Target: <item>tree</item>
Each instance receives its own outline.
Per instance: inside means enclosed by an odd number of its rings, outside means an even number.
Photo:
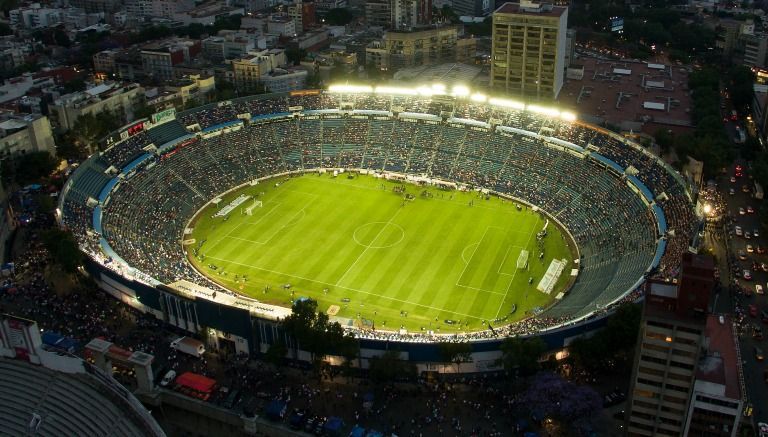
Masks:
[[[270,345],[264,357],[265,361],[274,365],[278,367],[282,365],[285,357],[287,353],[287,349],[282,342],[279,341],[275,343]]]
[[[729,76],[731,95],[732,100],[734,105],[739,112],[748,113],[754,97],[754,90],[753,85],[755,81],[755,75],[750,68],[740,65],[735,67],[730,71]]]
[[[310,299],[302,299],[296,301],[293,306],[292,314],[284,319],[283,326],[287,333],[295,339],[298,347],[310,353],[316,371],[319,371],[323,358],[332,352],[340,353],[347,358],[355,359],[357,352],[355,348],[359,349],[357,342],[353,337],[345,332],[339,323],[335,322],[331,323],[327,314],[317,311],[317,301]]]
[[[353,16],[348,8],[333,8],[328,11],[324,18],[329,25],[340,26],[345,25],[349,23],[353,20]]]
[[[609,318],[606,328],[599,331],[589,338],[576,338],[569,347],[569,360],[577,367],[592,372],[602,372],[613,368],[620,371],[632,361],[640,325],[641,309],[639,305],[633,304],[628,304],[621,307]]]
[[[15,156],[10,159],[3,162],[3,176],[7,182],[14,182],[19,185],[25,185],[39,180],[50,175],[57,166],[57,160],[47,152],[33,152]]]
[[[472,347],[470,343],[462,342],[460,343],[447,342],[439,344],[439,348],[442,362],[451,363],[456,365],[457,374],[460,370],[460,366],[462,363],[471,362],[472,358],[471,357]]]
[[[386,351],[381,355],[369,358],[369,368],[368,373],[370,378],[375,382],[384,383],[388,383],[403,379],[410,379],[416,376],[416,368],[412,363],[400,359],[400,351],[390,349]]]
[[[580,386],[567,381],[558,375],[550,372],[540,372],[535,377],[523,396],[523,402],[530,412],[546,417],[558,419],[565,424],[570,424],[581,418],[590,418],[602,409],[602,400],[599,394],[588,386]]]
[[[45,231],[42,236],[42,240],[55,262],[60,265],[65,272],[74,273],[78,266],[82,265],[83,256],[73,235],[71,232],[62,230],[57,228],[52,228]]]
[[[118,128],[120,124],[115,116],[109,112],[103,112],[96,115],[89,113],[79,116],[71,130],[71,137],[77,145],[81,145],[91,153],[98,148],[98,142],[110,132]]]
[[[293,47],[286,49],[285,54],[288,61],[293,65],[299,65],[301,60],[306,56],[306,50],[298,48]]]
[[[518,337],[511,337],[504,340],[501,346],[502,355],[501,362],[506,371],[516,371],[525,376],[533,374],[540,369],[539,360],[546,349],[546,345],[542,339],[538,337],[534,337],[525,339]]]

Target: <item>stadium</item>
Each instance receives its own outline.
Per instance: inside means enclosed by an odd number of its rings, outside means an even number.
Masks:
[[[430,343],[445,341],[497,342],[510,335],[547,335],[576,327],[587,331],[617,304],[636,299],[646,277],[673,278],[698,225],[689,191],[681,175],[641,146],[615,133],[576,121],[576,116],[556,109],[485,96],[461,87],[400,88],[341,85],[319,90],[255,96],[213,104],[177,113],[172,108],[126,126],[105,139],[107,148],[81,164],[66,183],[59,200],[60,224],[72,230],[89,259],[85,268],[107,292],[133,306],[195,333],[204,327],[245,353],[260,350],[280,337],[275,321],[289,314],[291,302],[308,297],[374,349],[376,341]],[[563,335],[547,343],[562,347]]]

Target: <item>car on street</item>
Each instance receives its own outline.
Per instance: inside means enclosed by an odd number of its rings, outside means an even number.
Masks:
[[[764,356],[763,351],[762,349],[756,346],[754,348],[754,352],[756,360],[758,361],[762,361],[764,360]]]
[[[752,233],[752,235],[756,238],[760,237],[759,236],[759,231],[758,229],[754,229]]]
[[[750,191],[749,187],[747,185],[743,185],[742,188],[742,192],[745,193],[749,193]]]
[[[750,270],[745,269],[744,271],[743,269],[742,277],[743,279],[748,281],[752,279],[752,276]]]
[[[732,188],[729,189],[729,194],[731,195],[735,195],[735,190]]]
[[[754,251],[754,247],[750,244],[749,243],[746,247],[747,254],[748,253],[753,253]]]
[[[759,254],[764,254],[766,253],[766,249],[762,246],[758,245],[756,247],[756,252]],[[765,269],[764,267],[764,271],[767,271]]]
[[[740,249],[738,252],[738,256],[741,261],[746,260],[747,258],[745,251]]]
[[[165,375],[162,380],[161,379],[160,385],[164,387],[167,386],[175,380],[176,376],[176,372],[173,370],[169,370]]]
[[[746,212],[744,208],[740,207],[738,211],[739,211],[739,215],[745,215]]]
[[[745,231],[744,234],[744,238],[747,239],[751,239],[752,237],[751,233],[749,231]]]
[[[747,206],[746,210],[748,214],[753,214],[754,212],[754,210],[752,206]]]
[[[759,437],[768,437],[768,425],[767,423],[759,422],[758,425]],[[765,374],[766,378],[766,382],[768,382],[768,370],[767,368]]]
[[[733,183],[737,182],[736,181],[736,177],[734,176],[733,176],[730,178],[730,182]]]
[[[736,226],[735,229],[735,234],[738,236],[743,236],[743,231],[741,227],[740,226]]]
[[[761,284],[755,284],[755,290],[756,294],[760,295],[764,294],[763,288]]]

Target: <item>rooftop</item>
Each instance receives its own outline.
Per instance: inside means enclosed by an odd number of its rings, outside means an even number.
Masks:
[[[707,353],[702,359],[697,367],[696,379],[725,386],[725,396],[732,399],[741,399],[741,393],[738,375],[738,362],[733,330],[733,322],[729,316],[708,315],[705,331],[705,335],[709,340],[709,345]],[[723,317],[723,324],[720,323],[719,317]]]
[[[687,86],[689,73],[685,67],[666,64],[627,59],[618,60],[577,53],[572,62],[571,69],[583,68],[583,75],[581,79],[566,77],[563,87],[558,97],[558,101],[561,106],[582,115],[585,120],[599,124],[605,122],[618,126],[628,122],[641,125],[642,132],[652,134],[661,127],[682,133],[693,130],[690,114],[692,103]],[[663,105],[663,109],[657,109],[659,104]]]
[[[554,6],[550,3],[534,3],[523,0],[521,3],[512,3],[508,2],[496,9],[495,13],[513,14],[520,15],[536,16],[559,17],[567,11],[567,7],[562,7]]]

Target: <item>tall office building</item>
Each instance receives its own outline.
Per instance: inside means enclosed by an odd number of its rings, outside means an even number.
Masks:
[[[707,310],[714,283],[714,262],[712,258],[687,253],[683,257],[682,267],[678,284],[650,280],[646,285],[644,309],[642,318],[627,415],[627,435],[632,436],[681,436],[686,425],[707,322]]]
[[[491,86],[511,94],[538,99],[555,99],[563,86],[565,68],[566,36],[568,8],[555,6],[550,3],[535,3],[525,0],[518,3],[506,3],[499,7],[493,14],[492,55],[491,70]]]
[[[417,27],[431,24],[432,18],[432,0],[392,0],[391,8],[392,18],[392,28],[398,30],[410,30]]]

